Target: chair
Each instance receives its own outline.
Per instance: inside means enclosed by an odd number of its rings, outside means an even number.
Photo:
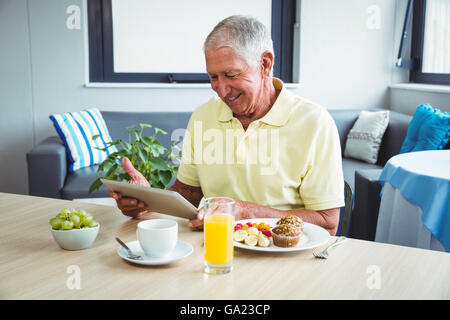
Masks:
[[[340,208],[340,214],[339,223],[337,231],[336,236],[347,236],[349,231],[349,227],[351,219],[352,210],[353,204],[353,193],[350,186],[349,185],[345,180],[344,182],[344,187],[345,207]]]

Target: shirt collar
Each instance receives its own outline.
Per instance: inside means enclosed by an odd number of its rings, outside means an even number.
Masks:
[[[275,102],[272,107],[266,115],[258,120],[273,126],[282,126],[287,123],[289,118],[292,105],[289,100],[289,92],[285,88],[282,81],[277,78],[273,78],[273,84],[276,90],[281,90]]]
[[[281,80],[277,78],[273,78],[272,81],[274,86],[276,90],[281,90],[275,102],[272,107],[266,115],[260,119],[255,121],[261,121],[267,124],[275,126],[283,126],[288,120],[290,112],[291,107],[291,103],[287,103],[289,99],[289,94],[286,90]],[[230,108],[222,101],[218,119],[222,122],[226,122],[232,120],[233,114]]]
[[[233,114],[230,108],[221,100],[221,107],[219,111],[219,118],[218,116],[219,121],[224,122],[226,122],[232,120],[233,116]]]

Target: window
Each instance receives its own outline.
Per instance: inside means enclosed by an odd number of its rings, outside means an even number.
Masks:
[[[296,0],[230,0],[226,1],[210,0],[183,1],[179,0],[151,1],[145,0],[88,0],[88,9],[90,82],[147,82],[170,83],[209,83],[209,78],[205,69],[202,48],[203,42],[210,30],[222,19],[233,14],[250,14],[258,18],[271,30],[275,53],[274,76],[280,78],[285,82],[293,82],[293,71],[294,27],[296,23]]]
[[[410,75],[410,80],[414,82],[436,84],[450,84],[450,0],[414,0],[413,24],[411,54],[413,65]]]

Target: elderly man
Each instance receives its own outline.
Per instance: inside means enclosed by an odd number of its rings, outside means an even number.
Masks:
[[[183,142],[183,154],[176,181],[170,189],[178,192],[197,207],[202,197],[221,196],[233,197],[236,201],[236,220],[255,218],[278,218],[288,215],[297,215],[305,221],[323,227],[333,236],[337,231],[340,207],[344,206],[344,183],[341,162],[341,152],[338,134],[334,121],[325,109],[286,90],[280,80],[272,77],[274,58],[272,40],[265,26],[255,19],[247,16],[231,16],[220,22],[208,36],[204,45],[207,72],[210,76],[211,88],[219,95],[193,111]],[[136,217],[146,212],[147,205],[135,199],[123,198],[119,194],[109,191],[125,215]],[[130,183],[149,186],[149,182],[125,158],[122,162],[124,169],[131,177]],[[191,228],[203,227],[203,213],[201,209],[196,219],[188,222]]]

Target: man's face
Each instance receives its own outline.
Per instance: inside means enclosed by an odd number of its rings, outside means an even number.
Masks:
[[[229,47],[221,47],[214,50],[207,50],[205,55],[206,61],[206,68],[209,75],[212,88],[218,95],[230,108],[235,115],[248,115],[252,113],[258,105],[258,101],[262,101],[263,89],[263,75],[259,66],[252,68],[242,59],[238,57],[234,50]]]

